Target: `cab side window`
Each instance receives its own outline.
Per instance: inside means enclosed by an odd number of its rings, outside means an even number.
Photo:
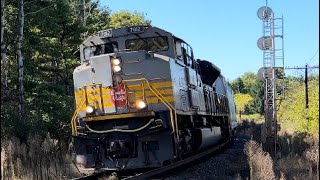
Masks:
[[[180,41],[177,39],[175,39],[175,57],[179,60],[183,61],[183,51],[182,53],[183,50],[181,45],[181,41]]]
[[[182,45],[182,56],[184,64],[188,66],[189,65],[188,61],[187,52],[187,47],[183,47]]]
[[[192,48],[190,46],[179,39],[175,39],[175,46],[176,58],[181,61],[181,62],[187,66],[188,66],[194,69],[198,69],[196,67]]]
[[[191,67],[191,68],[195,69],[195,63],[194,61],[192,48],[187,44],[186,43],[182,43],[182,48],[184,49],[184,53],[183,55],[184,61],[186,65]]]

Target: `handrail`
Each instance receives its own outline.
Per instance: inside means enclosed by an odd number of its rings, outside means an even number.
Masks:
[[[161,97],[166,104],[170,106],[171,110],[174,111],[175,111],[175,109],[172,105],[172,104],[168,102],[166,98],[155,88],[151,86],[150,85],[148,81],[147,80],[148,86],[149,86],[151,91],[153,90],[154,91]],[[174,121],[174,126],[172,127],[176,129],[174,131],[178,132],[177,116],[178,115],[174,112],[174,114],[175,118],[170,120]]]
[[[76,120],[77,116],[79,113],[82,107],[85,102],[85,101],[84,99],[76,109],[76,111],[75,111],[71,120],[72,131],[72,135],[76,135],[77,130],[76,127]]]
[[[72,135],[76,135],[77,131],[76,124],[76,119],[79,113],[85,102],[85,100],[82,101],[78,104],[80,104],[76,109],[71,120],[71,123]],[[79,90],[82,94],[83,97],[84,94],[83,87],[87,87],[92,86],[90,87],[94,86],[98,86],[97,85],[103,88],[107,88],[105,87],[103,87],[101,83],[96,83],[98,84],[91,84],[85,85],[79,88]],[[102,101],[102,98],[101,99]]]
[[[139,81],[146,82],[147,85],[151,91],[151,92],[155,94],[158,99],[162,101],[162,102],[170,111],[171,124],[173,128],[174,132],[177,131],[178,127],[177,129],[177,124],[178,123],[174,122],[174,119],[175,119],[177,120],[176,116],[177,117],[176,112],[175,114],[175,118],[174,118],[173,117],[173,111],[175,111],[175,109],[167,100],[157,89],[151,86],[148,80],[144,78],[139,78],[141,79],[136,79],[122,80],[125,82],[132,82]]]
[[[168,101],[156,88],[152,87],[148,80],[144,78],[139,78],[141,79],[136,79],[122,80],[125,82],[132,82],[141,81],[143,86],[145,83],[146,83],[152,93],[169,109],[170,113],[170,119],[173,130],[173,132],[176,136],[178,142],[179,139],[178,136],[178,132],[177,115],[174,108],[171,103],[168,102]],[[139,128],[132,130],[126,130],[116,129],[102,131],[98,131],[90,128],[90,127],[86,125],[87,128],[91,131],[97,133],[107,133],[116,131],[121,132],[134,132],[139,131],[147,127],[152,121],[150,120],[147,124]],[[85,101],[82,101],[75,111],[71,121],[72,129],[72,134],[75,135],[77,131],[76,126],[76,118],[80,111]],[[91,85],[86,85],[81,87],[85,87],[95,85],[100,85],[98,84],[89,84]],[[143,93],[144,95],[145,88],[143,87]],[[80,88],[80,90],[83,94],[82,88]]]
[[[125,82],[130,82],[139,81],[146,82],[147,86],[148,86],[152,93],[154,93],[157,98],[168,108],[170,113],[170,117],[171,125],[173,129],[173,132],[176,136],[177,143],[179,141],[178,128],[177,117],[177,113],[176,115],[175,109],[172,105],[172,104],[168,102],[166,98],[155,88],[151,86],[148,80],[144,78],[139,78],[141,79],[136,79],[122,80]]]
[[[155,120],[153,119],[150,120],[150,121],[141,127],[134,129],[127,129],[129,130],[121,129],[112,129],[100,131],[92,129],[87,125],[86,126],[89,130],[95,133],[103,133],[118,132],[136,132],[146,128],[147,127]]]

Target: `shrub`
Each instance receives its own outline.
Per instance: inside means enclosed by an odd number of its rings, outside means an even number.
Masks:
[[[49,134],[43,139],[38,136],[29,136],[26,143],[22,143],[19,139],[14,137],[9,139],[2,142],[1,157],[1,179],[35,179],[33,180],[42,179],[64,179],[79,176],[72,164],[70,156],[68,152],[68,146],[60,141],[56,139],[52,139]]]
[[[250,178],[253,179],[269,180],[273,180],[275,179],[275,175],[273,169],[273,163],[272,159],[269,154],[263,151],[261,146],[255,141],[250,140],[245,144],[245,148],[244,150],[248,158],[248,160],[250,168]]]

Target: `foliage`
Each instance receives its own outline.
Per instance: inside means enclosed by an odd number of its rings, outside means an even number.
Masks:
[[[110,27],[117,28],[126,26],[141,25],[150,25],[151,23],[151,21],[150,20],[146,20],[143,14],[136,12],[130,13],[130,12],[126,10],[111,14],[110,19]]]
[[[237,109],[239,112],[244,110],[246,106],[248,106],[249,103],[253,100],[252,96],[248,94],[238,93],[236,94],[234,94],[234,98]]]
[[[230,82],[230,85],[233,90],[235,94],[240,93],[244,94],[248,94],[253,98],[251,102],[243,109],[248,114],[252,114],[256,113],[263,114],[264,110],[263,109],[263,97],[262,99],[264,92],[264,86],[263,82],[258,80],[257,76],[254,73],[250,72],[246,72],[245,74],[238,78],[233,81]]]
[[[243,121],[247,121],[245,120],[249,121],[252,121],[256,123],[260,123],[264,122],[264,115],[259,114],[255,113],[257,114],[245,114],[241,115],[241,120]]]
[[[244,85],[242,80],[240,76],[239,78],[238,78],[230,83],[230,85],[232,89],[235,94],[238,93],[244,93]]]
[[[304,83],[296,79],[290,78],[287,84],[287,96],[282,102],[278,112],[279,116],[279,120],[282,126],[282,129],[290,133],[297,132],[306,132],[311,134],[314,136],[319,136],[319,76],[314,77],[310,78],[308,91],[309,93],[309,108],[306,109],[305,104],[306,103]]]
[[[1,88],[1,99],[1,138],[9,138],[14,135],[23,140],[27,140],[27,134],[38,134],[44,137],[49,131],[53,138],[57,138],[61,139],[70,137],[69,126],[69,122],[73,113],[73,106],[74,102],[73,91],[73,83],[72,76],[73,70],[79,63],[78,47],[85,37],[103,29],[115,26],[137,24],[147,24],[151,22],[145,19],[143,14],[135,12],[131,13],[126,11],[110,15],[111,10],[107,7],[101,6],[97,0],[62,0],[38,1],[26,0],[24,5],[25,13],[25,18],[24,37],[22,47],[22,52],[24,59],[24,81],[26,105],[26,125],[22,125],[17,115],[18,108],[17,72],[18,66],[15,60],[16,34],[17,25],[18,5],[16,1],[5,1],[5,22],[4,31],[5,47],[8,65],[6,67],[1,65],[1,71],[8,70],[8,88],[4,90],[2,85]],[[5,79],[1,75],[1,83],[5,85]],[[125,17],[125,21],[121,20]]]
[[[319,75],[308,76],[309,81],[308,82],[309,106],[306,110],[305,103],[305,83],[303,77],[286,77],[285,82],[285,99],[276,103],[280,105],[278,112],[278,118],[282,131],[285,131],[289,133],[303,133],[305,132],[311,134],[315,138],[317,138],[319,134]],[[247,115],[259,114],[263,115],[264,83],[258,80],[257,76],[253,72],[248,72],[240,77],[229,83],[235,93],[234,97],[238,112],[241,110],[243,114],[246,114],[246,117],[242,116],[241,118],[252,118]]]

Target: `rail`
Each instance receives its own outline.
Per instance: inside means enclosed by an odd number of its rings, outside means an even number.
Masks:
[[[81,180],[98,179],[102,177],[112,176],[110,175],[113,173],[117,174],[118,179],[134,180],[149,179],[163,179],[169,175],[173,172],[179,171],[181,169],[186,169],[191,166],[192,167],[194,166],[193,162],[197,163],[197,160],[199,163],[202,158],[205,162],[209,156],[210,157],[216,153],[219,154],[219,151],[227,147],[227,146],[230,142],[229,138],[214,147],[211,148],[193,156],[181,160],[168,165],[153,169],[137,173],[135,170],[134,173],[128,174],[124,171],[116,171],[118,172],[110,171],[104,171],[98,172],[94,174],[81,177],[72,179],[73,180]]]

